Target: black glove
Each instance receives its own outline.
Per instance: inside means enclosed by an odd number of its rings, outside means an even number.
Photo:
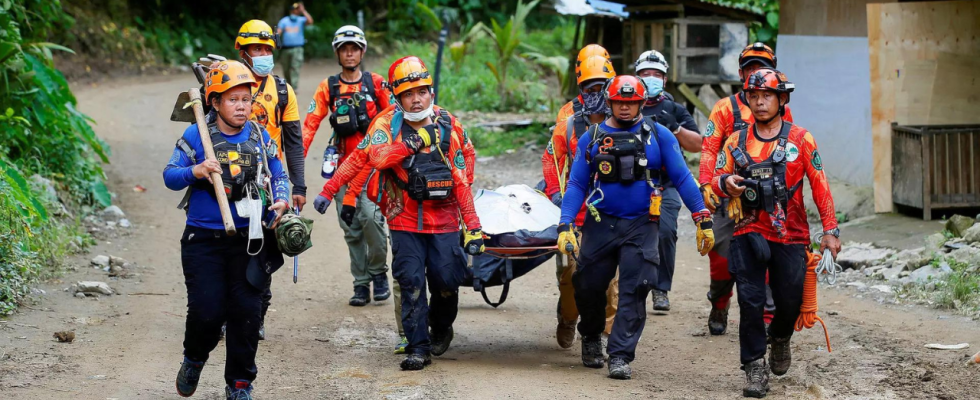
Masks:
[[[560,208],[562,205],[562,200],[563,198],[561,192],[557,192],[551,196],[551,202],[556,206]]]
[[[356,208],[355,206],[347,205],[343,205],[341,209],[340,218],[343,222],[349,226],[351,226],[353,222],[355,214]]]
[[[667,128],[671,133],[677,132],[680,126],[676,118],[665,110],[662,110],[662,112],[656,116],[656,121]]]
[[[418,153],[423,148],[428,147],[439,141],[439,127],[433,124],[429,124],[419,129],[416,133],[406,136],[404,141],[407,147],[414,153]]]

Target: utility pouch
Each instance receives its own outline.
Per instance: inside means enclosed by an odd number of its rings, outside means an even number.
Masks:
[[[616,182],[620,181],[621,172],[620,171],[620,164],[618,158],[611,154],[597,154],[594,161],[597,166],[597,173],[599,181],[606,182]]]
[[[437,160],[419,160],[417,157],[413,164],[408,170],[408,180],[405,188],[410,198],[417,201],[430,200],[443,200],[448,198],[453,188],[453,180],[452,173],[448,166],[442,162]]]
[[[751,179],[745,179],[740,184],[746,188],[741,197],[743,207],[749,209],[758,209],[762,207],[761,194],[759,185],[759,181]]]
[[[361,130],[361,120],[367,118],[366,113],[360,113],[359,107],[348,104],[344,98],[337,100],[335,112],[331,113],[329,120],[331,126],[338,137],[347,137],[355,134]],[[365,129],[370,121],[368,121],[363,126]]]

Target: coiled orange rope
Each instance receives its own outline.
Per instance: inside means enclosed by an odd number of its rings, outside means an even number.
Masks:
[[[829,334],[825,322],[816,314],[818,310],[817,299],[817,279],[816,268],[822,257],[812,252],[807,252],[807,262],[803,293],[803,301],[800,314],[795,325],[796,332],[802,331],[804,328],[808,329],[813,327],[818,320],[821,324],[825,334],[828,352],[832,352],[829,338]]]

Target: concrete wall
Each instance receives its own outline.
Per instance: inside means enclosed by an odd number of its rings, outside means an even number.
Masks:
[[[795,123],[809,130],[816,138],[828,177],[858,186],[871,186],[873,182],[873,167],[871,121],[871,104],[868,39],[863,37],[799,36],[780,34],[777,52],[779,67],[796,86],[790,102]]]

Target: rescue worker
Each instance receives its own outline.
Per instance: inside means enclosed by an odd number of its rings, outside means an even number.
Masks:
[[[706,206],[714,213],[714,222],[716,237],[715,248],[709,253],[710,281],[709,291],[707,297],[712,306],[707,324],[711,335],[722,335],[727,331],[728,311],[734,283],[729,271],[728,254],[734,223],[726,214],[727,200],[719,200],[711,191],[709,185],[716,167],[720,165],[718,161],[722,144],[733,134],[753,123],[754,118],[747,104],[744,93],[740,93],[721,99],[714,105],[709,117],[709,121],[703,134],[702,151],[699,169],[699,181]],[[739,57],[739,77],[743,81],[762,67],[776,68],[777,60],[773,51],[763,43],[757,42],[745,47]],[[774,305],[767,288],[767,305],[764,318],[766,325],[771,322]],[[792,123],[790,108],[786,105],[783,119]]]
[[[629,364],[635,358],[635,349],[643,330],[646,317],[645,302],[654,280],[659,259],[657,234],[660,202],[660,182],[665,174],[674,182],[688,208],[694,210],[693,218],[697,227],[697,248],[704,256],[713,244],[710,213],[705,209],[695,181],[687,167],[674,136],[667,129],[642,115],[640,108],[646,99],[644,86],[636,76],[616,76],[605,85],[604,94],[612,115],[602,123],[595,125],[580,139],[567,190],[563,199],[558,242],[559,250],[566,254],[578,254],[578,263],[573,278],[576,303],[583,319],[577,328],[582,337],[582,362],[588,368],[601,368],[604,363],[600,335],[602,331],[607,288],[619,266],[619,306],[608,342],[609,378],[630,380],[632,371]],[[582,240],[581,252],[572,225],[584,202],[589,210],[581,232]]]
[[[794,86],[783,73],[765,67],[745,77],[743,92],[755,121],[729,137],[726,141],[711,183],[715,195],[730,199],[729,214],[736,223],[729,256],[730,269],[737,284],[740,319],[739,335],[741,364],[746,376],[745,397],[764,398],[768,390],[769,369],[777,376],[785,375],[791,364],[790,340],[803,302],[803,288],[806,269],[806,253],[811,240],[802,190],[804,176],[808,181],[824,228],[819,252],[829,249],[835,259],[841,247],[833,200],[815,140],[807,130],[782,119]],[[776,308],[768,333],[762,318],[766,297],[766,274]],[[768,366],[765,359],[767,336],[771,345]]]
[[[304,59],[304,51],[303,47],[306,42],[304,35],[304,26],[311,25],[315,22],[312,17],[306,10],[303,2],[296,2],[291,5],[290,10],[290,14],[282,18],[277,24],[277,28],[276,33],[281,39],[280,57],[284,66],[283,70],[286,81],[293,87],[298,87],[299,83],[300,72]]]
[[[292,206],[301,211],[306,203],[305,164],[301,129],[296,98],[293,88],[283,79],[273,74],[273,51],[276,47],[272,29],[268,24],[260,20],[250,20],[241,26],[234,45],[243,63],[250,69],[254,77],[252,110],[250,118],[264,127],[278,147],[279,158],[285,160],[292,187]],[[268,288],[263,295],[262,323],[259,338],[265,340],[264,318],[271,303],[272,293]]]
[[[641,54],[634,64],[637,75],[645,85],[647,99],[642,109],[643,114],[654,119],[674,134],[681,148],[695,154],[701,151],[701,135],[694,119],[684,106],[673,101],[672,97],[664,90],[667,80],[668,64],[664,56],[656,50],[650,50]],[[653,311],[664,312],[670,311],[670,302],[667,294],[671,289],[672,279],[675,268],[678,215],[681,207],[681,200],[676,188],[669,179],[664,179],[660,221],[660,262],[657,273],[657,280],[653,289]]]
[[[183,361],[176,379],[176,388],[179,395],[189,397],[195,392],[203,367],[219,341],[222,324],[227,321],[225,373],[227,399],[248,400],[257,371],[255,362],[261,316],[262,294],[271,278],[261,266],[276,269],[284,263],[274,238],[262,230],[259,221],[265,221],[268,229],[274,228],[288,207],[288,179],[269,135],[261,126],[248,119],[252,109],[251,85],[256,81],[248,68],[238,61],[223,61],[213,65],[206,78],[205,98],[214,109],[207,116],[211,139],[217,159],[206,158],[197,124],[189,125],[178,143],[163,173],[165,185],[172,190],[187,190],[187,223],[181,238],[181,260],[188,297]],[[231,237],[226,234],[210,176],[212,172],[222,174],[237,234]],[[258,198],[260,190],[269,191],[274,203],[266,209]],[[271,179],[271,188],[261,187],[263,174]],[[239,209],[251,210],[247,219],[240,214]],[[259,227],[257,239],[252,227]]]
[[[453,324],[458,313],[458,289],[464,278],[467,260],[463,250],[472,255],[482,254],[484,247],[481,226],[475,211],[470,186],[473,177],[465,170],[472,168],[473,153],[467,157],[467,139],[462,124],[446,110],[435,107],[432,102],[432,78],[423,62],[418,57],[408,56],[395,61],[389,69],[388,80],[396,103],[377,116],[368,130],[369,134],[358,147],[363,149],[344,163],[313,203],[318,212],[324,213],[342,184],[349,182],[348,193],[364,186],[365,168],[378,170],[366,185],[369,198],[376,199],[389,222],[393,255],[392,271],[401,288],[402,322],[408,339],[407,356],[400,364],[403,370],[420,370],[431,363],[430,355],[440,356],[447,351],[454,336]],[[431,311],[425,291],[427,287],[432,296]],[[460,224],[463,224],[463,249],[460,245]]]
[[[586,133],[589,125],[605,121],[607,109],[602,89],[607,80],[615,76],[614,68],[608,59],[600,55],[586,57],[577,67],[576,79],[579,86],[580,95],[568,103],[573,113],[558,121],[542,159],[542,163],[545,186],[545,192],[556,206],[561,206],[561,199],[565,192],[572,161],[575,156],[579,137]],[[576,326],[579,318],[579,313],[575,303],[572,275],[575,270],[575,261],[570,257],[557,263],[556,275],[558,280],[559,294],[557,309],[557,319],[556,338],[560,348],[571,348],[574,343]],[[616,310],[617,292],[615,281],[610,284],[607,304],[614,304],[606,309],[607,322],[604,335],[608,336],[611,331]],[[576,218],[575,225],[576,229],[580,228],[585,218],[585,208],[583,207]],[[581,51],[586,52],[595,47],[587,47]],[[587,109],[584,104],[593,105]]]
[[[365,71],[359,69],[368,44],[362,30],[355,26],[346,25],[336,31],[332,44],[342,71],[338,74],[324,79],[317,88],[305,119],[303,133],[303,145],[307,153],[323,119],[328,116],[333,132],[327,152],[339,154],[339,166],[343,164],[364,138],[371,120],[389,105],[389,95],[382,76]],[[362,192],[355,204],[346,204],[337,208],[340,225],[344,232],[350,255],[354,294],[349,301],[350,306],[364,306],[372,300],[370,284],[374,283],[373,298],[376,302],[386,300],[390,295],[387,274],[387,229],[384,218],[376,204],[368,200],[366,193]],[[336,195],[343,198],[347,187],[342,185]]]

